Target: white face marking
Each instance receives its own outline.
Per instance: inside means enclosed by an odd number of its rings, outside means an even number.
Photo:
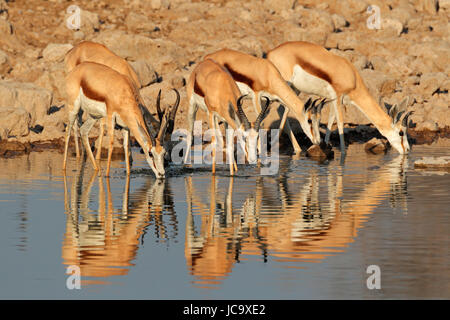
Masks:
[[[292,77],[290,81],[297,89],[305,93],[318,95],[324,97],[331,99],[336,99],[336,93],[331,84],[326,81],[307,72],[298,65],[295,65]]]
[[[80,88],[80,92],[78,98],[80,99],[81,107],[84,111],[85,111],[91,116],[95,118],[101,118],[106,117],[107,112],[106,111],[106,105],[105,103],[90,99],[84,95],[82,88]]]

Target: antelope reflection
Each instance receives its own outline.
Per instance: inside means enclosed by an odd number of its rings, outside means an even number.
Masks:
[[[327,256],[342,252],[354,240],[367,218],[389,193],[392,201],[406,205],[406,177],[404,173],[406,159],[401,156],[388,163],[387,168],[372,171],[367,175],[355,175],[344,182],[351,183],[351,179],[363,179],[365,187],[346,197],[351,200],[342,201],[344,190],[343,170],[342,166],[327,168],[330,172],[323,174],[320,167],[311,168],[305,177],[296,177],[290,181],[289,163],[282,163],[280,175],[276,178],[268,177],[256,177],[254,188],[242,190],[241,186],[235,197],[241,199],[245,191],[252,190],[243,200],[233,200],[233,187],[237,189],[236,181],[243,181],[227,177],[228,185],[224,193],[218,187],[218,177],[211,176],[209,203],[201,198],[201,194],[196,189],[191,177],[185,177],[186,197],[188,208],[186,227],[185,258],[189,271],[194,277],[193,286],[212,288],[217,287],[232,270],[235,263],[248,259],[255,259],[265,262],[271,260],[280,263],[282,267],[300,267],[300,263],[322,262]]]
[[[84,161],[73,179],[70,195],[68,189],[66,177],[64,177],[66,222],[66,231],[62,249],[62,257],[65,265],[76,265],[80,267],[83,284],[105,284],[105,281],[85,280],[86,277],[101,278],[126,275],[136,256],[139,246],[143,244],[144,237],[150,226],[154,226],[155,235],[158,241],[165,241],[176,235],[177,223],[171,193],[166,182],[148,178],[140,188],[130,196],[130,176],[127,174],[122,200],[122,206],[118,211],[114,207],[109,178],[106,178],[106,193],[102,176],[98,176],[98,209],[90,211],[89,205],[92,201],[91,192],[97,177],[96,172],[91,173],[89,180],[85,181],[88,176],[84,174],[85,168]],[[167,215],[171,218],[169,224],[174,230],[167,229],[167,222],[163,220]]]

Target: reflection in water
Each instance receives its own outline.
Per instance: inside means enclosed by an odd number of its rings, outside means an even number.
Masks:
[[[149,177],[141,188],[133,194],[130,200],[130,177],[127,176],[123,193],[121,210],[116,211],[114,207],[109,178],[106,178],[106,193],[102,176],[98,177],[98,210],[89,209],[91,191],[97,176],[95,172],[91,173],[89,180],[85,181],[87,177],[84,173],[86,162],[83,162],[73,179],[70,198],[66,178],[64,177],[65,210],[67,215],[65,237],[62,250],[62,256],[66,265],[76,265],[80,267],[82,278],[91,277],[102,278],[111,276],[126,275],[129,267],[133,265],[139,245],[143,245],[144,236],[150,225],[154,225],[156,238],[163,241],[169,237],[168,229],[162,216],[166,213],[171,216],[169,224],[173,227],[176,235],[177,222],[174,212],[171,194],[166,183]],[[89,280],[82,284],[103,283]]]
[[[365,179],[364,187],[350,190],[352,194],[345,196],[351,200],[342,202],[344,192],[342,167],[325,168],[331,172],[321,173],[322,167],[311,167],[300,177],[290,178],[289,162],[283,163],[279,177],[256,177],[253,185],[246,188],[240,187],[237,194],[240,199],[244,194],[246,199],[233,201],[234,178],[224,178],[228,183],[223,193],[218,187],[218,178],[212,175],[209,187],[203,188],[210,191],[209,200],[204,200],[194,185],[192,177],[185,177],[186,199],[188,206],[186,229],[185,256],[189,271],[194,277],[194,285],[199,287],[214,288],[230,273],[234,265],[244,259],[257,258],[266,263],[269,259],[281,263],[285,267],[296,267],[301,262],[320,262],[328,256],[343,251],[355,238],[367,217],[387,194],[391,193],[391,200],[394,205],[401,203],[406,213],[406,176],[404,172],[407,160],[401,156],[386,164],[386,170],[374,170],[371,178],[355,174],[349,179]]]
[[[448,298],[450,293],[448,268],[450,183],[449,173],[414,169],[414,161],[425,156],[448,156],[450,141],[446,140],[429,145],[416,146],[406,160],[391,153],[383,155],[367,155],[362,145],[350,144],[345,166],[339,166],[339,158],[321,164],[301,156],[297,158],[282,156],[279,162],[279,175],[261,177],[256,166],[242,166],[234,178],[219,175],[212,177],[208,165],[203,169],[184,171],[173,165],[165,184],[158,183],[146,169],[145,158],[137,153],[136,166],[129,181],[123,175],[123,162],[115,161],[111,164],[118,169],[111,180],[94,176],[91,168],[72,159],[66,181],[61,174],[62,155],[56,152],[37,152],[11,159],[0,159],[0,251],[2,255],[0,297],[9,298],[77,297],[92,298],[203,298],[205,293],[210,297],[227,299],[235,297],[282,298]],[[85,283],[113,283],[93,290],[81,290],[75,294],[65,288],[66,266],[75,264],[81,267],[84,288],[93,288]],[[367,290],[365,268],[372,263],[382,268],[382,289],[378,292]]]
[[[366,218],[388,193],[393,206],[400,206],[406,213],[406,159],[400,156],[385,165],[384,169],[375,168],[370,175],[360,174],[347,175],[347,184],[353,182],[360,187],[347,190],[344,203],[343,166],[327,167],[316,166],[306,167],[300,175],[290,172],[291,160],[281,161],[279,175],[275,177],[259,176],[249,179],[211,176],[184,177],[187,209],[185,232],[185,258],[190,273],[194,278],[193,283],[195,287],[210,288],[218,287],[224,278],[230,274],[235,263],[249,259],[257,259],[265,263],[270,260],[279,263],[284,267],[299,267],[300,262],[322,262],[327,256],[342,252],[353,241]],[[65,265],[79,265],[83,277],[105,278],[111,276],[126,275],[136,256],[139,246],[144,244],[144,238],[148,228],[153,226],[156,241],[161,242],[177,236],[178,223],[168,181],[162,182],[149,177],[141,187],[130,196],[130,176],[126,178],[120,211],[114,209],[109,177],[105,182],[92,171],[88,178],[83,161],[73,178],[70,196],[66,179],[64,177],[66,221],[66,230],[62,253]],[[91,209],[91,191],[98,179],[98,209]],[[88,280],[84,284],[105,282]],[[163,221],[168,215],[170,220]],[[167,226],[173,229],[170,233]],[[201,184],[198,188],[194,184]]]

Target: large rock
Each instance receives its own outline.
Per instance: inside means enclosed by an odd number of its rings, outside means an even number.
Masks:
[[[420,43],[414,44],[410,46],[407,52],[409,56],[416,57],[418,58],[416,62],[412,64],[411,68],[416,71],[421,73],[434,72],[445,72],[449,66],[448,59],[449,54],[450,50],[450,43],[447,41],[438,40],[430,41],[428,38],[428,41],[424,41]]]
[[[265,7],[269,9],[270,11],[279,13],[280,11],[285,10],[291,9],[294,7],[294,3],[297,1],[291,0],[264,0],[264,3]]]
[[[152,31],[155,29],[156,25],[152,20],[152,19],[144,15],[139,14],[133,11],[128,14],[128,15],[125,20],[125,23],[128,29],[133,31],[136,32],[140,32],[144,31],[147,32]]]
[[[12,68],[8,56],[4,51],[0,50],[0,76],[3,76],[10,72]]]
[[[325,47],[330,48],[336,48],[342,50],[354,50],[357,45],[358,45],[360,33],[356,31],[351,31],[353,32],[348,32],[332,33],[328,35],[325,45]]]
[[[69,50],[73,48],[74,47],[70,44],[61,44],[51,43],[43,50],[42,55],[44,59],[50,62],[58,62],[63,60],[65,55]]]
[[[379,100],[375,97],[382,96],[390,96],[395,90],[397,85],[397,81],[392,77],[381,72],[374,70],[369,69],[365,69],[360,72],[360,74],[369,91],[376,100]]]
[[[339,6],[337,7],[338,13],[341,13],[346,19],[353,18],[354,16],[362,13],[365,12],[370,3],[368,1],[364,0],[343,0],[339,1]]]
[[[157,81],[158,80],[156,72],[152,65],[150,65],[147,61],[143,60],[139,60],[134,62],[130,62],[130,64],[136,72],[138,76],[141,86],[144,87]]]
[[[438,0],[418,0],[414,1],[415,8],[420,12],[425,12],[430,14],[434,14],[437,12],[438,4]]]
[[[107,47],[118,55],[128,60],[135,61],[141,59],[151,61],[153,66],[161,73],[165,71],[165,65],[178,66],[180,67],[185,65],[184,61],[187,60],[184,50],[175,43],[169,40],[153,39],[140,35],[133,35],[127,34],[122,31],[105,31],[93,39],[93,41],[101,43],[107,46]]]
[[[445,91],[450,89],[449,87],[450,83],[448,77],[445,73],[440,72],[436,73],[426,73],[421,76],[420,81],[419,89],[422,94],[430,96],[439,90]]]
[[[0,0],[0,18],[7,20],[9,17],[9,11],[8,13],[9,8],[6,1],[4,0]]]
[[[450,0],[439,0],[439,10],[441,10],[450,11]]]
[[[3,35],[8,35],[13,33],[13,28],[10,22],[4,19],[1,19],[0,17],[0,34]]]
[[[336,30],[341,29],[347,26],[348,23],[344,17],[340,15],[336,14],[332,14],[331,16],[332,22],[333,20],[334,29]]]
[[[151,8],[155,10],[164,9],[168,9],[170,6],[170,1],[168,0],[151,0],[150,3]]]
[[[25,136],[29,134],[29,129],[31,121],[31,117],[29,113],[24,108],[20,107],[17,108],[13,107],[0,107],[0,140],[5,139],[12,137],[18,137]]]
[[[335,27],[334,21],[331,15],[321,10],[313,9],[308,9],[299,7],[299,8],[295,10],[296,15],[295,21],[304,28],[306,28],[311,31],[323,31],[328,33],[333,31]]]
[[[51,105],[53,95],[50,91],[30,83],[24,83],[9,81],[0,81],[0,107],[23,107],[31,116],[31,121],[30,125],[33,126],[39,123],[39,121],[45,117]]]
[[[42,72],[40,76],[33,82],[38,86],[44,88],[52,92],[55,101],[65,100],[65,81],[66,73],[64,63],[61,62],[59,63],[50,64],[50,67]]]

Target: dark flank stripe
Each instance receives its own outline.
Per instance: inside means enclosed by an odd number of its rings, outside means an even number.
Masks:
[[[224,66],[230,73],[235,81],[247,84],[248,86],[254,90],[255,90],[255,84],[254,80],[251,79],[235,70],[231,68],[229,64],[226,63]]]
[[[88,84],[85,79],[82,79],[80,84],[84,94],[87,98],[101,102],[105,102],[105,98],[88,85]]]
[[[312,65],[300,57],[296,56],[296,63],[301,66],[304,70],[311,74],[324,80],[331,84],[331,79],[329,75],[324,71]]]
[[[204,92],[203,91],[198,84],[197,80],[195,80],[194,83],[194,92],[198,95],[204,98],[205,96]]]

